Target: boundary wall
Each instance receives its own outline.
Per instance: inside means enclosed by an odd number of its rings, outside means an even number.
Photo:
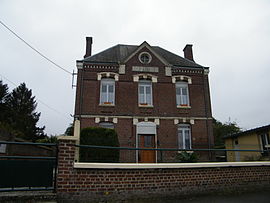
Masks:
[[[122,164],[82,163],[73,162],[76,156],[76,138],[66,136],[59,139],[58,167],[57,184],[57,197],[59,201],[71,202],[80,201],[106,201],[149,198],[156,198],[202,194],[218,192],[264,188],[270,187],[270,162],[237,162],[207,163],[177,164]]]

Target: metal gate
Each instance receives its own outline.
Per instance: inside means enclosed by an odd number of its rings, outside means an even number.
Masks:
[[[53,156],[28,156],[24,155],[22,156],[18,155],[18,150],[17,150],[17,154],[12,152],[8,152],[0,154],[0,191],[13,191],[36,190],[53,190],[55,189],[57,165],[57,145],[48,143],[37,143],[15,142],[8,142],[0,141],[0,145],[10,145],[14,146],[13,149],[17,149],[16,146],[21,145],[33,146],[37,147],[39,146],[43,146],[43,148],[52,148],[52,152]]]

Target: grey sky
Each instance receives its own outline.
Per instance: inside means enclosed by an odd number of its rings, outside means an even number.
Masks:
[[[83,57],[85,50],[85,36],[93,36],[93,54],[117,44],[133,44],[138,45],[145,41],[152,45],[160,46],[170,51],[183,56],[182,50],[187,43],[193,44],[193,50],[195,61],[202,65],[210,67],[210,82],[213,116],[224,122],[230,119],[237,122],[242,128],[247,129],[269,124],[270,112],[269,104],[270,98],[270,11],[270,1],[264,0],[251,1],[246,0],[240,1],[197,0],[185,1],[173,0],[161,1],[155,0],[123,1],[95,0],[97,1],[61,0],[56,1],[50,0],[28,0],[21,1],[0,0],[0,19],[28,42],[45,55],[70,71],[76,70],[75,61]],[[0,25],[0,74],[17,84],[24,82],[37,98],[62,114],[57,113],[39,102],[37,110],[41,112],[40,125],[45,125],[47,134],[62,134],[72,119],[69,114],[73,114],[75,89],[71,89],[71,76],[46,61],[26,46]],[[2,78],[11,90],[15,87],[4,78]]]

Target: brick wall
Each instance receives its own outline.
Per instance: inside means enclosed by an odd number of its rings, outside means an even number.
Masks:
[[[152,53],[152,61],[148,64],[142,64],[138,58],[140,53],[145,51],[151,53],[151,51],[145,46],[141,51],[137,53],[125,62],[125,74],[119,74],[119,80],[115,82],[115,106],[109,106],[100,105],[100,81],[97,77],[98,73],[103,72],[119,73],[119,64],[111,64],[109,65],[104,63],[94,64],[90,62],[84,62],[82,69],[78,69],[77,84],[75,107],[75,117],[81,121],[81,129],[92,126],[99,126],[94,122],[95,117],[100,118],[111,117],[108,122],[112,122],[113,117],[118,118],[118,122],[114,125],[119,137],[120,146],[135,147],[136,137],[136,125],[134,125],[132,119],[141,118],[140,122],[146,119],[151,122],[149,118],[158,118],[161,124],[157,126],[157,139],[161,147],[166,148],[174,148],[178,147],[177,130],[178,125],[174,123],[174,119],[183,118],[186,119],[179,119],[179,123],[190,123],[189,119],[195,120],[195,124],[191,124],[192,138],[192,148],[212,148],[213,144],[212,125],[212,117],[208,77],[203,68],[195,68],[179,67],[173,71],[171,76],[166,76],[165,71],[166,65]],[[134,82],[133,75],[148,73],[157,77],[157,82],[152,82],[153,107],[149,108],[138,106],[138,82]],[[172,77],[179,75],[184,75],[192,79],[192,84],[188,84],[189,92],[190,108],[177,108],[175,83],[172,82]],[[154,67],[158,68],[159,72],[139,72],[131,70],[133,66]],[[128,153],[121,153],[120,158],[121,162],[135,162],[135,153]],[[207,152],[200,156],[201,160],[213,160],[214,156],[211,157]],[[170,153],[164,154],[163,161],[172,161],[173,157]]]
[[[170,169],[166,168],[158,169],[79,169],[73,168],[74,152],[75,154],[74,140],[60,140],[59,143],[57,187],[57,195],[59,200],[95,200],[99,201],[128,199],[130,198],[159,197],[170,196],[193,195],[200,193],[207,193],[216,191],[231,190],[239,190],[249,188],[270,186],[270,166],[223,167],[217,168],[178,168]]]

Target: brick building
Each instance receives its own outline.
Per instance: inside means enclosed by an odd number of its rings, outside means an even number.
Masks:
[[[182,149],[211,148],[213,144],[211,107],[210,98],[208,76],[209,68],[200,65],[194,62],[192,50],[192,45],[186,45],[184,49],[184,58],[157,46],[152,46],[145,42],[138,46],[134,45],[118,45],[114,46],[94,55],[91,55],[92,45],[92,37],[86,37],[86,53],[83,60],[77,60],[77,66],[78,72],[75,111],[75,117],[77,124],[74,128],[81,129],[91,126],[97,126],[113,128],[117,131],[120,144],[121,147],[164,148],[178,148]],[[177,152],[136,151],[121,151],[120,158],[120,162],[170,162],[175,160],[175,156]],[[205,153],[200,153],[200,160],[207,160],[211,159],[211,154]]]

